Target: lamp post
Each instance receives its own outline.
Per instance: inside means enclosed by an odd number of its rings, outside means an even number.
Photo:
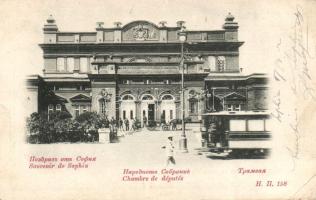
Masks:
[[[180,62],[181,74],[181,90],[182,112],[182,132],[179,143],[179,148],[183,153],[187,153],[188,152],[187,145],[187,140],[185,132],[185,125],[184,121],[185,117],[185,108],[184,85],[184,44],[186,40],[186,34],[184,30],[182,28],[181,31],[177,34],[179,34],[179,38],[181,45],[181,58]]]

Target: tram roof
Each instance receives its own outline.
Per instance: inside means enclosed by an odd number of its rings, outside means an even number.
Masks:
[[[267,111],[222,111],[218,112],[212,112],[201,114],[204,116],[250,116],[269,115],[271,114]]]

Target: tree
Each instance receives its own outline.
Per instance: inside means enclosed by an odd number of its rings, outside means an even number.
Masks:
[[[84,133],[85,140],[90,140],[95,141],[93,140],[98,140],[98,129],[108,127],[109,123],[104,117],[102,117],[95,112],[84,112],[84,113],[78,116],[75,120],[79,125],[78,129]]]

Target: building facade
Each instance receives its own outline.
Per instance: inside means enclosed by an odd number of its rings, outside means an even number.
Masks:
[[[103,23],[97,23],[96,31],[88,32],[64,32],[59,30],[54,19],[50,16],[43,28],[44,34],[44,42],[39,45],[43,51],[44,67],[42,76],[29,76],[27,83],[27,88],[30,93],[28,100],[34,106],[29,106],[29,113],[36,112],[68,111],[74,118],[85,111],[94,111],[104,116],[119,118],[138,119],[142,122],[144,118],[159,122],[182,118],[182,103],[184,103],[185,112],[185,117],[194,122],[199,122],[203,113],[224,110],[234,111],[243,110],[262,110],[267,109],[267,77],[263,74],[243,75],[239,66],[239,48],[244,43],[238,40],[238,23],[234,21],[234,17],[230,13],[224,21],[223,30],[190,30],[184,27],[184,21],[177,22],[177,27],[168,27],[165,22],[161,22],[157,25],[147,21],[134,21],[124,25],[118,22],[114,23],[114,27],[103,27]],[[187,41],[181,44],[179,38],[179,32],[185,33]],[[182,87],[182,69],[184,84],[184,102],[181,97]],[[184,64],[180,65],[182,45],[184,50]]]

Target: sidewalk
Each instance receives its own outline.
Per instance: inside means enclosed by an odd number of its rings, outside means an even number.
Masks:
[[[131,157],[130,159],[133,160],[133,164],[138,165],[153,165],[164,166],[166,162],[165,150],[161,148],[167,141],[167,137],[172,134],[174,138],[174,142],[176,149],[175,154],[175,158],[177,163],[177,167],[182,164],[187,163],[194,162],[195,160],[199,160],[203,159],[208,160],[204,155],[198,155],[195,149],[200,147],[200,143],[199,134],[201,133],[190,131],[186,131],[187,140],[188,146],[188,153],[183,153],[179,152],[179,141],[182,131],[156,131],[140,130],[142,131],[128,132],[123,136],[120,137],[120,142],[116,144],[120,146],[120,151],[125,151],[124,156]],[[120,135],[120,133],[117,134]]]

